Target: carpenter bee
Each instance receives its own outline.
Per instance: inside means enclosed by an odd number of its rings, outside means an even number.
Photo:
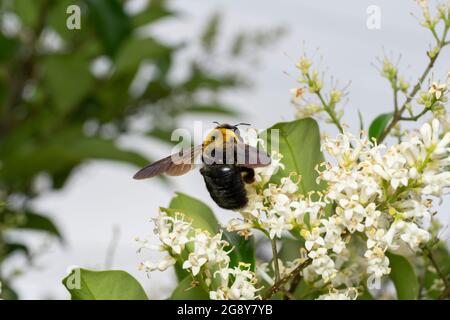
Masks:
[[[245,185],[254,182],[255,173],[254,168],[263,167],[268,165],[272,162],[270,156],[264,151],[244,143],[237,126],[249,124],[241,123],[236,125],[222,124],[215,122],[217,125],[206,137],[202,144],[172,155],[150,164],[143,168],[134,175],[133,179],[147,179],[164,173],[171,176],[180,176],[192,170],[195,166],[195,159],[201,155],[201,165],[200,172],[203,177],[208,191],[217,205],[225,209],[235,210],[245,207],[248,201]]]

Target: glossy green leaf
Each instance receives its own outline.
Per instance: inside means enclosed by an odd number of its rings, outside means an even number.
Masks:
[[[203,230],[208,231],[212,234],[216,234],[219,229],[218,222],[212,210],[205,204],[199,200],[195,198],[189,196],[183,193],[177,192],[175,197],[171,201],[169,207],[171,209],[185,214],[187,218],[192,220],[192,226]]]
[[[146,293],[136,279],[126,272],[113,270],[103,271],[94,271],[83,269],[74,269],[67,277],[63,279],[63,284],[69,292],[72,300],[148,300]]]
[[[282,177],[289,176],[293,171],[302,177],[299,187],[299,192],[306,195],[310,191],[323,189],[324,185],[318,185],[316,181],[318,174],[316,170],[316,166],[324,161],[324,157],[320,149],[320,135],[319,128],[316,121],[312,119],[303,119],[290,122],[278,123],[264,132],[261,136],[268,141],[268,150],[271,150],[273,145],[274,149],[278,140],[279,150],[283,157],[281,161],[285,167],[283,170],[279,170],[272,178],[273,181],[278,183]]]
[[[192,287],[192,279],[189,275],[181,281],[173,292],[170,298],[172,300],[209,300],[209,294],[199,287]]]
[[[398,300],[414,300],[418,298],[419,283],[418,279],[413,267],[407,259],[403,256],[397,255],[391,253],[387,253],[387,257],[389,258],[391,270],[390,277],[396,289],[397,295]]]
[[[250,264],[251,271],[255,271],[256,267],[256,260],[255,241],[253,235],[247,239],[234,232],[229,232],[223,229],[223,239],[227,241],[231,245],[224,250],[226,251],[231,251],[229,255],[230,257],[230,268],[238,266],[240,262]]]
[[[132,23],[130,17],[125,13],[121,3],[117,0],[84,0],[87,4],[89,12],[89,17],[91,22],[94,26],[99,39],[102,43],[106,52],[110,55],[114,55],[128,36],[132,33]]]
[[[374,119],[369,128],[369,137],[372,141],[373,138],[377,140],[379,139],[381,135],[384,131],[386,127],[389,123],[392,118],[393,114],[391,113],[386,113],[380,115]]]

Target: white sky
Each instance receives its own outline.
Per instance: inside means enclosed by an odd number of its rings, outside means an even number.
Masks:
[[[349,103],[345,106],[346,112],[345,121],[355,133],[358,129],[357,110],[361,110],[367,125],[376,115],[392,110],[392,95],[388,84],[371,65],[377,56],[382,56],[384,46],[386,53],[392,51],[395,56],[402,54],[401,68],[411,82],[415,81],[427,62],[425,52],[432,40],[427,31],[420,27],[410,13],[419,13],[413,1],[365,0],[325,1],[289,0],[267,1],[256,0],[238,1],[178,0],[173,3],[175,8],[184,13],[183,19],[164,23],[154,31],[166,39],[173,41],[193,39],[202,27],[208,14],[220,10],[224,13],[226,35],[240,30],[265,29],[274,26],[285,26],[289,32],[279,43],[264,50],[258,65],[244,69],[254,81],[254,89],[230,94],[226,99],[248,114],[239,121],[250,122],[256,127],[265,128],[276,122],[292,119],[295,111],[289,102],[289,89],[296,86],[295,59],[301,55],[303,40],[311,54],[318,47],[323,58],[322,66],[343,84],[351,80]],[[174,285],[172,272],[156,273],[149,279],[137,269],[137,264],[151,255],[136,255],[137,244],[132,240],[136,236],[152,235],[152,225],[149,220],[157,214],[158,207],[167,205],[176,190],[188,193],[208,203],[220,216],[222,221],[232,214],[218,209],[209,197],[198,172],[192,172],[182,178],[171,179],[173,187],[167,189],[156,180],[137,182],[130,179],[136,169],[131,166],[112,162],[96,161],[82,166],[72,177],[64,190],[44,195],[35,204],[38,209],[52,216],[61,229],[66,239],[65,245],[52,244],[37,260],[36,266],[30,269],[22,259],[13,259],[10,267],[19,265],[26,266],[26,274],[17,279],[14,284],[23,299],[53,298],[68,298],[67,294],[61,283],[68,267],[73,265],[99,269],[103,268],[106,254],[115,225],[121,230],[113,267],[128,271],[140,280],[151,298],[164,298]],[[164,156],[170,152],[169,146],[142,141],[131,137],[124,141],[154,156]],[[370,5],[378,5],[381,9],[381,30],[368,30],[366,26],[366,8]],[[435,78],[445,79],[449,66],[450,52],[447,48],[437,64],[434,73]],[[41,248],[43,238],[38,236],[26,237],[35,249]],[[444,221],[448,221],[448,200],[440,214]],[[182,125],[191,129],[193,118],[185,118]],[[336,133],[330,126],[322,127],[325,132]],[[185,57],[179,56],[180,71]],[[207,118],[207,122],[227,119]]]

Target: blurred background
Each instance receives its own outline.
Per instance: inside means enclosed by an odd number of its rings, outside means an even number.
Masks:
[[[180,127],[192,131],[195,121],[201,121],[206,128],[213,126],[212,122],[249,122],[254,127],[264,129],[279,121],[293,119],[296,110],[290,103],[290,88],[297,87],[295,62],[306,51],[319,66],[343,86],[351,81],[345,109],[344,121],[355,133],[359,128],[358,110],[368,125],[379,113],[392,111],[392,94],[388,83],[373,65],[384,54],[395,57],[402,55],[400,68],[410,82],[415,82],[427,62],[426,52],[432,39],[411,14],[419,12],[414,1],[362,0],[277,1],[85,0],[0,0],[0,201],[5,203],[0,209],[0,275],[4,298],[39,299],[66,299],[68,295],[60,281],[73,265],[96,269],[123,269],[138,278],[152,299],[167,297],[176,282],[171,272],[155,273],[149,278],[137,269],[138,263],[147,259],[157,259],[157,254],[150,252],[137,253],[138,245],[133,238],[149,236],[156,245],[150,220],[157,214],[159,206],[166,206],[176,191],[185,192],[208,203],[224,222],[235,214],[218,209],[209,197],[200,174],[194,171],[183,177],[135,181],[130,178],[138,168],[171,152],[170,136],[173,129]],[[446,80],[450,53],[444,51],[433,72],[433,78]],[[380,29],[370,30],[367,26],[367,8],[373,4],[380,9]],[[66,12],[70,5],[77,5],[81,10],[80,29],[68,30],[66,20],[74,11]],[[440,213],[442,222],[447,225],[449,204],[445,202]],[[322,131],[335,135],[335,129],[321,123]]]

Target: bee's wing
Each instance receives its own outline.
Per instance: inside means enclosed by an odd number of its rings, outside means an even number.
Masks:
[[[133,178],[138,180],[150,178],[164,173],[171,176],[179,176],[184,174],[188,172],[194,168],[195,160],[196,157],[201,154],[202,148],[201,144],[188,150],[184,150],[179,153],[172,155],[157,161],[146,166],[137,172],[133,177]]]
[[[266,151],[261,148],[257,148],[241,142],[236,143],[236,152],[237,164],[249,168],[255,168],[262,167],[270,165],[271,161],[271,157],[267,153]]]

